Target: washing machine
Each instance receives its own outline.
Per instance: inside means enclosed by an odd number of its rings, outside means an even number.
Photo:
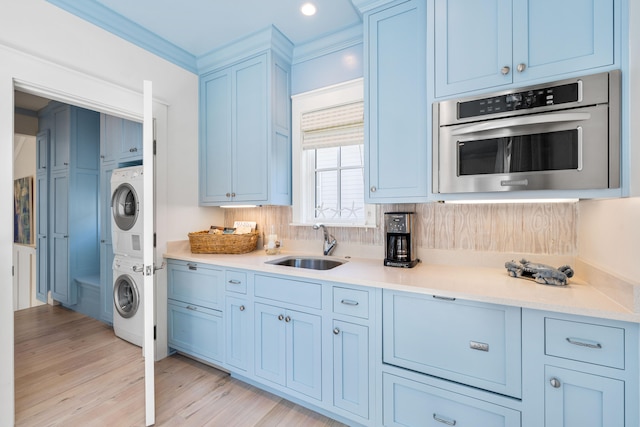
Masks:
[[[142,258],[143,232],[143,166],[133,166],[124,168],[115,169],[112,174],[111,181],[111,211],[113,251],[115,255],[132,256]]]
[[[113,300],[114,304],[113,325],[115,335],[138,346],[142,347],[143,343],[144,329],[143,302],[143,263],[141,259],[134,258],[127,256],[116,255],[113,264]]]

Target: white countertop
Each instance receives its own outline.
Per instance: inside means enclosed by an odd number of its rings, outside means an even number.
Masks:
[[[264,262],[292,255],[319,255],[315,253],[289,253],[284,251],[277,255],[266,255],[262,249],[242,255],[194,254],[190,251],[189,241],[170,243],[164,258],[212,264],[224,267],[243,269],[275,274],[282,274],[296,277],[428,294],[535,309],[589,316],[640,323],[640,313],[635,312],[610,298],[595,287],[576,277],[572,278],[567,286],[542,285],[530,280],[518,279],[509,276],[505,268],[492,268],[426,264],[420,263],[412,269],[385,267],[381,259],[348,258],[348,262],[333,269],[322,271],[268,264]]]

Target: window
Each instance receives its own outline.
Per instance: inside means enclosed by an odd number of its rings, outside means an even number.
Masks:
[[[312,224],[318,222],[335,225],[356,226],[375,226],[375,210],[364,202],[364,115],[362,78],[354,81],[298,95],[293,97],[293,134],[294,222],[300,224]]]

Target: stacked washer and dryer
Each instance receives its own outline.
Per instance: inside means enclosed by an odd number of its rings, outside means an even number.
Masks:
[[[112,238],[114,255],[113,268],[113,299],[114,303],[113,326],[115,335],[142,348],[144,331],[143,312],[143,260],[142,256],[143,238],[143,166],[133,166],[114,170],[111,179],[111,204]]]

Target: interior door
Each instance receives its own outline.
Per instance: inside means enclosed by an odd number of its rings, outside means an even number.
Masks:
[[[143,214],[143,279],[144,295],[143,299],[144,311],[144,335],[143,339],[144,345],[145,371],[145,418],[147,426],[155,424],[155,386],[154,373],[155,353],[154,330],[155,297],[154,280],[154,206],[155,208],[153,183],[154,173],[154,131],[153,108],[152,81],[144,81],[143,100],[143,188],[145,208]]]

